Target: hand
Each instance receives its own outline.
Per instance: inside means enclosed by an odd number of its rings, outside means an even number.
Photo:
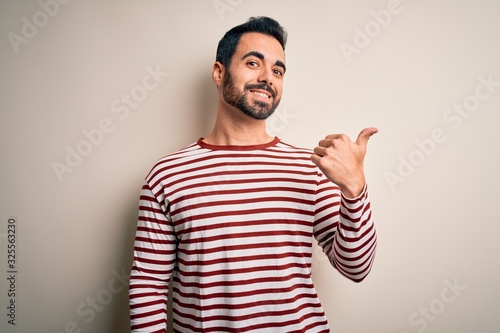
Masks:
[[[362,191],[366,182],[363,165],[368,141],[371,136],[379,131],[377,128],[365,128],[359,134],[356,141],[352,142],[346,134],[335,134],[329,135],[324,139],[319,142],[318,146],[314,149],[314,153],[311,157],[312,162],[322,171],[329,180],[338,185],[345,196],[352,198],[357,197]]]

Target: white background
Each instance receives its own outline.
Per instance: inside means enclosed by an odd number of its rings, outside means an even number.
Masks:
[[[317,250],[314,257],[313,277],[334,333],[500,332],[500,267],[498,202],[500,119],[500,0],[272,1],[268,0],[146,1],[0,1],[0,310],[1,333],[128,332],[127,290],[122,280],[129,274],[140,184],[156,160],[187,145],[208,133],[214,117],[216,92],[210,76],[217,43],[227,30],[252,16],[266,15],[277,19],[289,32],[284,98],[269,126],[269,132],[292,144],[312,148],[328,133],[346,133],[354,140],[362,128],[375,125],[381,131],[370,139],[365,164],[380,243],[372,274],[359,285],[340,276]],[[7,218],[17,218],[16,326],[8,324]],[[69,157],[71,149],[86,156]],[[158,72],[156,81],[149,77],[151,71]],[[84,133],[93,133],[93,144]],[[121,99],[132,96],[128,106]],[[453,110],[462,106],[462,116]]]

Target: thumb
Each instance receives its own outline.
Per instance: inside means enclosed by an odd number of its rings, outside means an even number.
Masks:
[[[368,141],[370,137],[374,134],[378,132],[378,129],[373,127],[368,127],[370,128],[366,128],[361,131],[358,136],[355,143],[366,147]]]

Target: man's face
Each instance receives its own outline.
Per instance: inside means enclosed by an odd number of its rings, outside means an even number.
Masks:
[[[230,65],[225,73],[222,84],[222,96],[225,102],[230,105],[239,109],[246,114],[256,119],[266,119],[273,113],[279,104],[282,94],[283,82],[283,78],[285,71],[285,59],[284,52],[279,42],[274,38],[270,36],[258,33],[246,33],[242,35]]]

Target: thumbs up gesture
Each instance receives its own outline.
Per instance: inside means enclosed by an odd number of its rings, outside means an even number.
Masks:
[[[353,198],[359,195],[362,191],[366,182],[363,165],[367,147],[367,142],[372,135],[379,131],[375,128],[365,128],[359,134],[355,142],[352,142],[348,136],[344,134],[333,134],[320,141],[311,157],[312,162],[324,173],[326,177],[339,186],[343,194],[347,197]]]

